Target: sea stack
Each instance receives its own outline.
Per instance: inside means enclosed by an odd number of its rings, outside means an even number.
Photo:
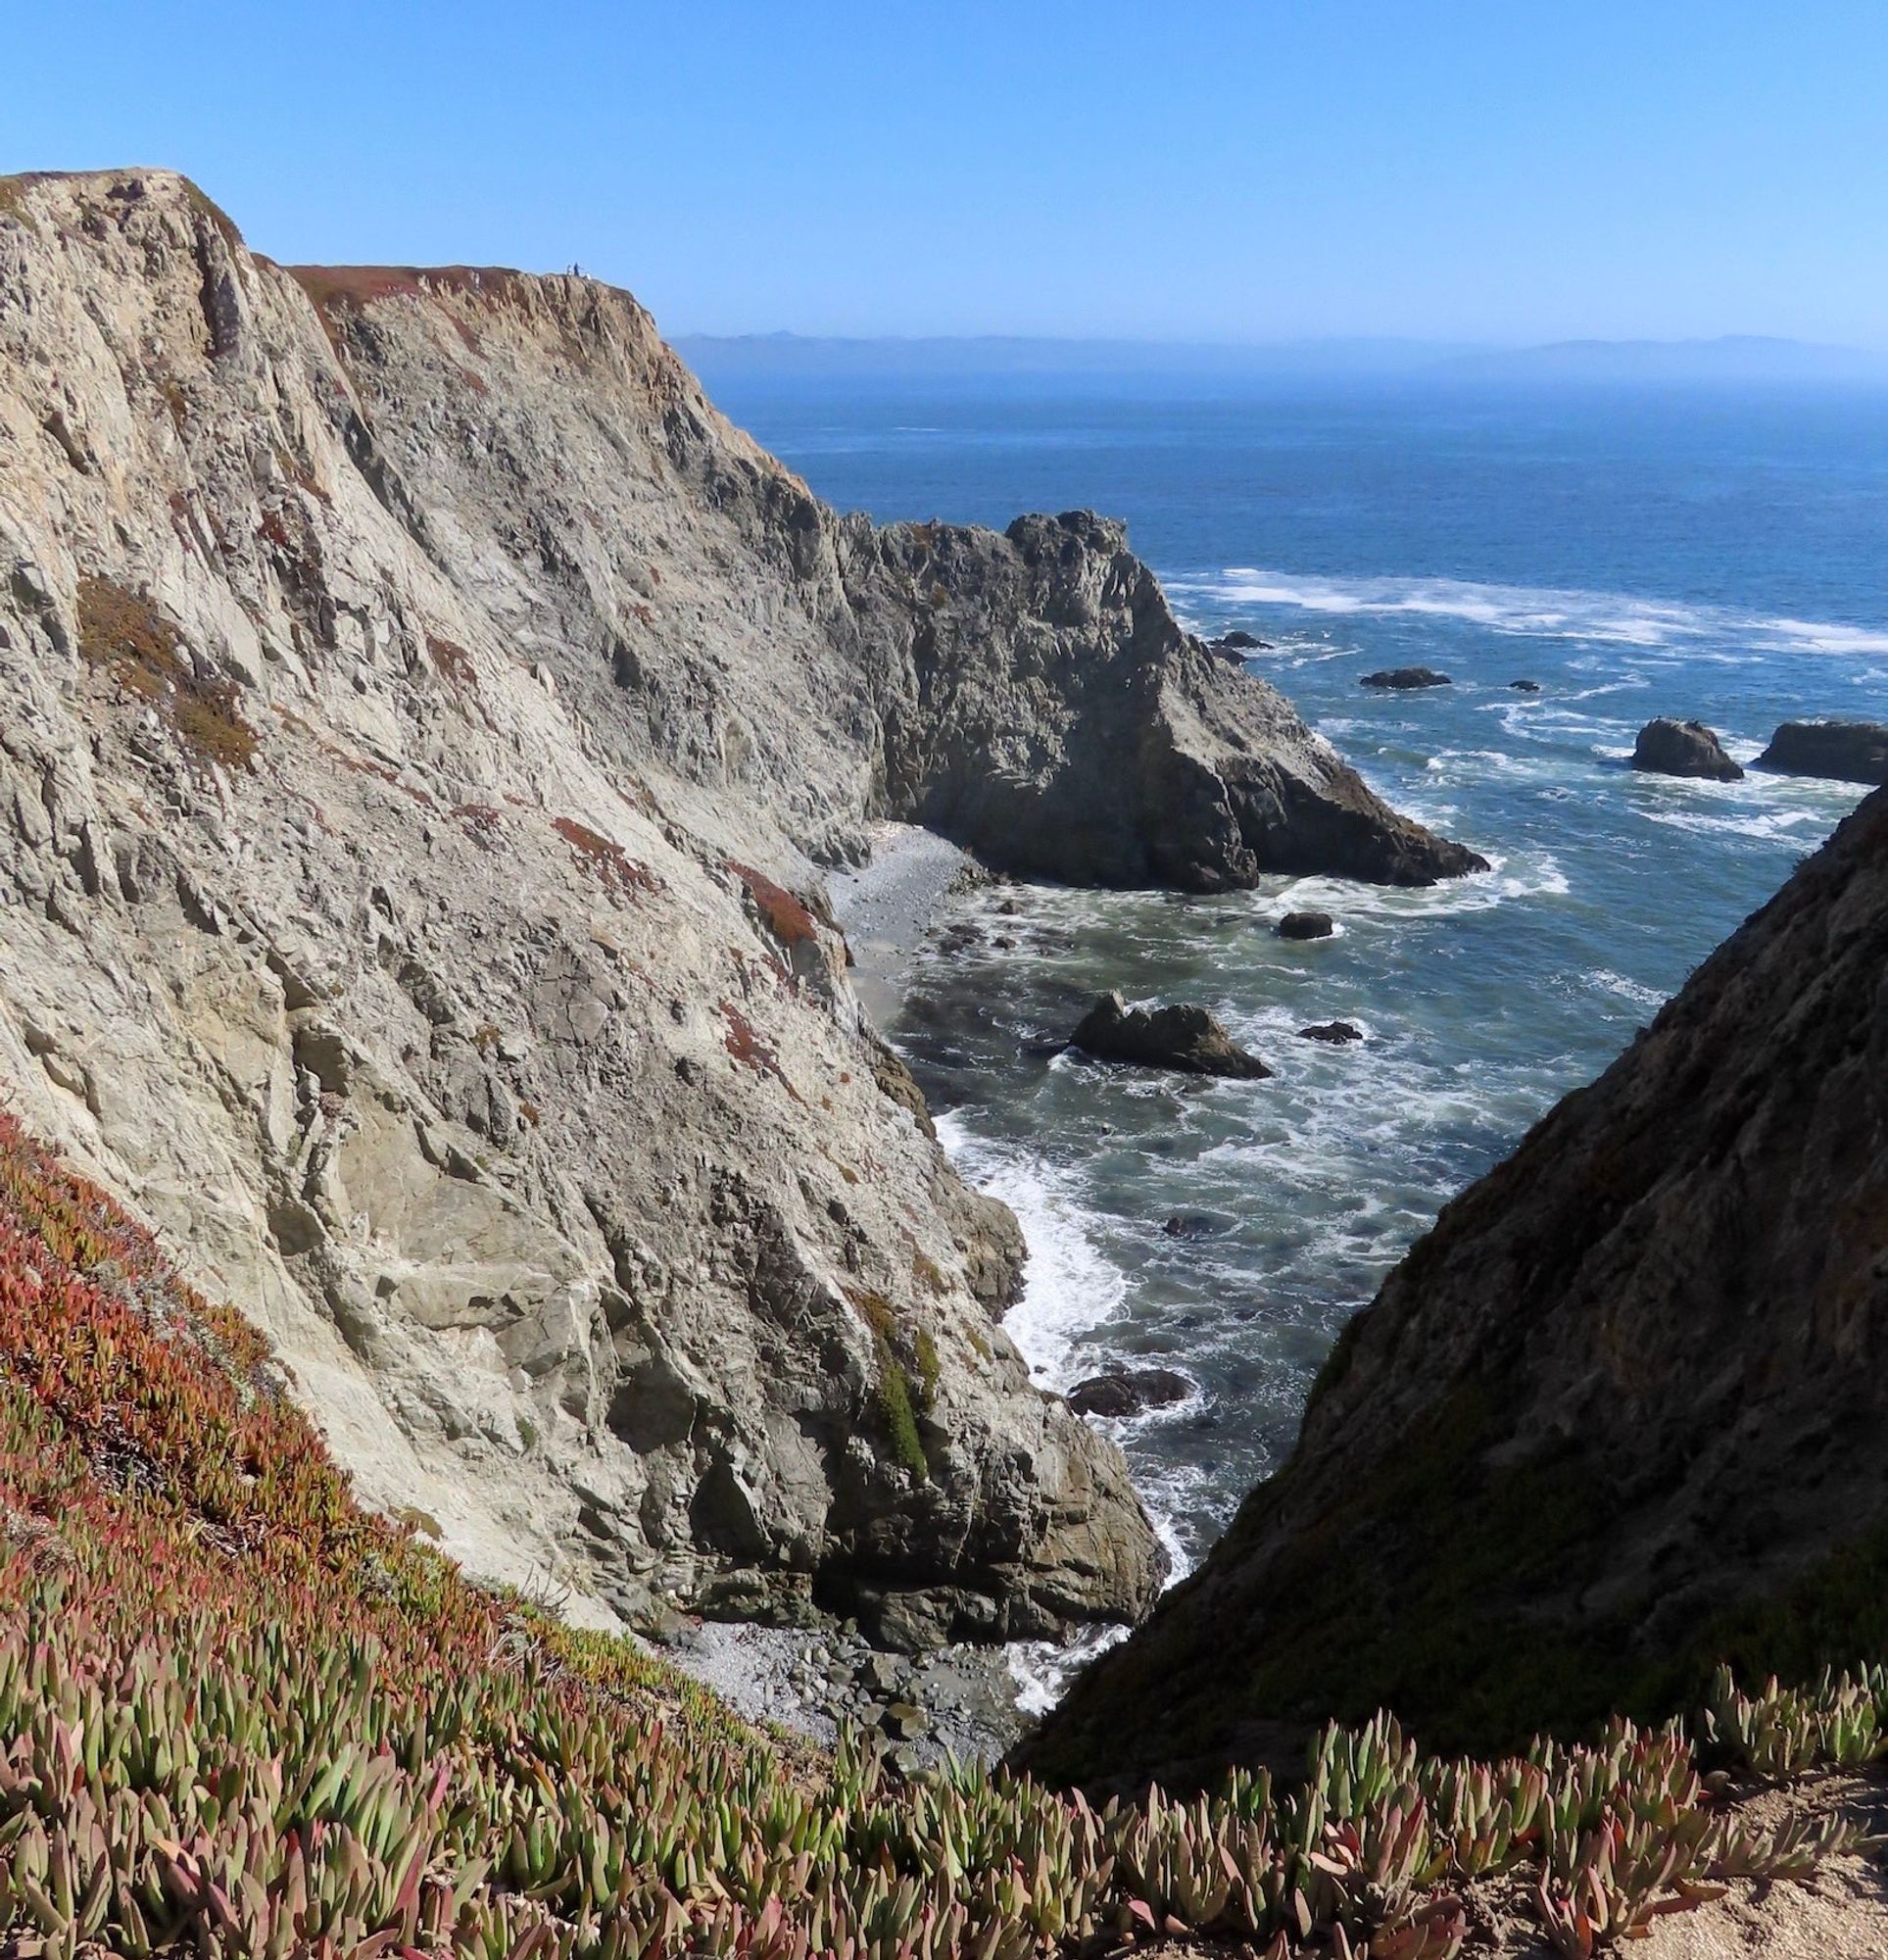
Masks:
[[[1830,720],[1787,723],[1779,727],[1755,766],[1767,770],[1875,786],[1888,784],[1888,725],[1859,721]]]
[[[1745,771],[1726,754],[1717,733],[1701,721],[1659,717],[1647,723],[1640,731],[1630,764],[1636,770],[1667,775],[1723,781],[1741,780]]]

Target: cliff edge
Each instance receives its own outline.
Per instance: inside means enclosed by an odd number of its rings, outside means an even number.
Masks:
[[[1047,1632],[1144,1610],[1164,1562],[1115,1448],[1031,1381],[999,1322],[1023,1254],[1014,1218],[962,1184],[929,1134],[914,1088],[863,1020],[799,841],[834,840],[850,808],[820,781],[857,698],[830,669],[831,750],[798,743],[780,657],[739,707],[723,695],[721,621],[790,611],[791,571],[737,545],[668,461],[669,425],[710,416],[631,301],[578,283],[441,274],[442,301],[370,303],[341,327],[176,175],[135,171],[0,184],[0,1078],[7,1101],[161,1230],[190,1271],[262,1323],[368,1500],[409,1516],[475,1572],[565,1595],[578,1617],[638,1620],[677,1606],[788,1620],[840,1612],[901,1643]],[[407,430],[336,351],[426,349]],[[687,675],[639,678],[640,608],[664,620]],[[763,488],[788,479],[716,421],[727,466]],[[571,597],[592,574],[625,632],[611,641]],[[620,560],[583,558],[606,531]]]

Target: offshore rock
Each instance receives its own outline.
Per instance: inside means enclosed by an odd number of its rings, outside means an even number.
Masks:
[[[1768,747],[1757,760],[1756,767],[1787,773],[1872,785],[1888,784],[1888,725],[1856,721],[1786,722],[1776,730]]]
[[[1716,732],[1700,721],[1658,717],[1644,725],[1638,735],[1630,764],[1634,769],[1676,776],[1725,781],[1741,780],[1745,771],[1725,753]]]
[[[1141,1066],[1242,1079],[1260,1079],[1273,1073],[1262,1060],[1234,1045],[1224,1026],[1205,1008],[1191,1004],[1174,1004],[1153,1009],[1128,1008],[1119,992],[1102,995],[1073,1032],[1070,1045],[1101,1058]]]
[[[1132,1369],[1118,1367],[1076,1384],[1068,1393],[1069,1403],[1078,1413],[1120,1419],[1184,1400],[1194,1386],[1187,1377],[1176,1370],[1156,1367]]]
[[[1453,685],[1451,677],[1425,665],[1376,671],[1363,677],[1359,684],[1374,689],[1403,691],[1420,690]]]
[[[1801,1679],[1878,1648],[1888,1575],[1888,791],[1876,792],[1696,974],[1600,1080],[1565,1099],[1507,1161],[1451,1203],[1337,1341],[1284,1468],[1251,1494],[1200,1571],[1168,1595],[1148,1625],[1088,1673],[1023,1755],[1055,1777],[1186,1780],[1258,1757],[1298,1762],[1309,1730],[1390,1706],[1434,1749],[1501,1750],[1542,1729],[1573,1734],[1616,1709],[1656,1719],[1695,1703],[1719,1658],[1748,1679]]]

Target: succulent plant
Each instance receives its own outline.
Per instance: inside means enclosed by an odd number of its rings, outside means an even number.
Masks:
[[[474,1589],[413,1534],[364,1513],[303,1416],[273,1387],[266,1348],[246,1323],[184,1288],[136,1225],[0,1115],[0,1936],[21,1953],[158,1955],[188,1948],[210,1960],[454,1955],[470,1960],[1070,1960],[1135,1941],[1222,1939],[1282,1957],[1310,1944],[1352,1960],[1449,1960],[1467,1934],[1458,1886],[1531,1866],[1536,1913],[1560,1953],[1585,1956],[1739,1878],[1799,1878],[1859,1840],[1843,1820],[1795,1816],[1762,1830],[1720,1804],[1686,1729],[1615,1723],[1591,1748],[1546,1742],[1501,1763],[1425,1758],[1388,1714],[1319,1736],[1299,1785],[1236,1770],[1215,1793],[1091,1802],[975,1765],[900,1777],[873,1740],[847,1734],[816,1771],[791,1763],[700,1690],[625,1642],[559,1627],[520,1600]],[[1765,1781],[1882,1756],[1888,1674],[1874,1667],[1747,1698],[1721,1674],[1696,1731],[1714,1760]]]

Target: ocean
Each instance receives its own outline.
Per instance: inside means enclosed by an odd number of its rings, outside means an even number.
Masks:
[[[1438,387],[1413,382],[1226,387],[1162,380],[772,381],[708,372],[718,402],[834,504],[877,515],[1005,524],[1018,512],[1091,507],[1123,517],[1186,622],[1209,635],[1240,626],[1271,644],[1251,660],[1393,805],[1482,852],[1493,872],[1419,893],[1283,877],[1227,898],[998,888],[961,901],[944,948],[923,956],[892,1036],[913,1064],[962,1169],[1017,1209],[1032,1248],[1026,1294],[1008,1323],[1044,1386],[1064,1389],[1114,1362],[1158,1361],[1192,1384],[1184,1401],[1112,1426],[1182,1573],[1198,1560],[1248,1489],[1289,1448],[1307,1390],[1337,1330],[1452,1196],[1500,1159],[1561,1095],[1597,1075],[1683,980],[1861,798],[1853,787],[1758,775],[1724,786],[1639,775],[1625,765],[1638,727],[1655,713],[1706,719],[1746,761],[1784,718],[1888,715],[1888,394]],[[1203,1084],[1040,1054],[1104,990],[1206,1004],[1278,1072],[1263,1082]],[[1441,668],[1453,687],[1396,696],[1360,688],[1365,671],[1407,663]],[[1309,905],[1334,913],[1338,936],[1309,945],[1276,938],[1277,915]],[[1296,1031],[1339,1017],[1366,1031],[1362,1044],[1328,1049]]]

